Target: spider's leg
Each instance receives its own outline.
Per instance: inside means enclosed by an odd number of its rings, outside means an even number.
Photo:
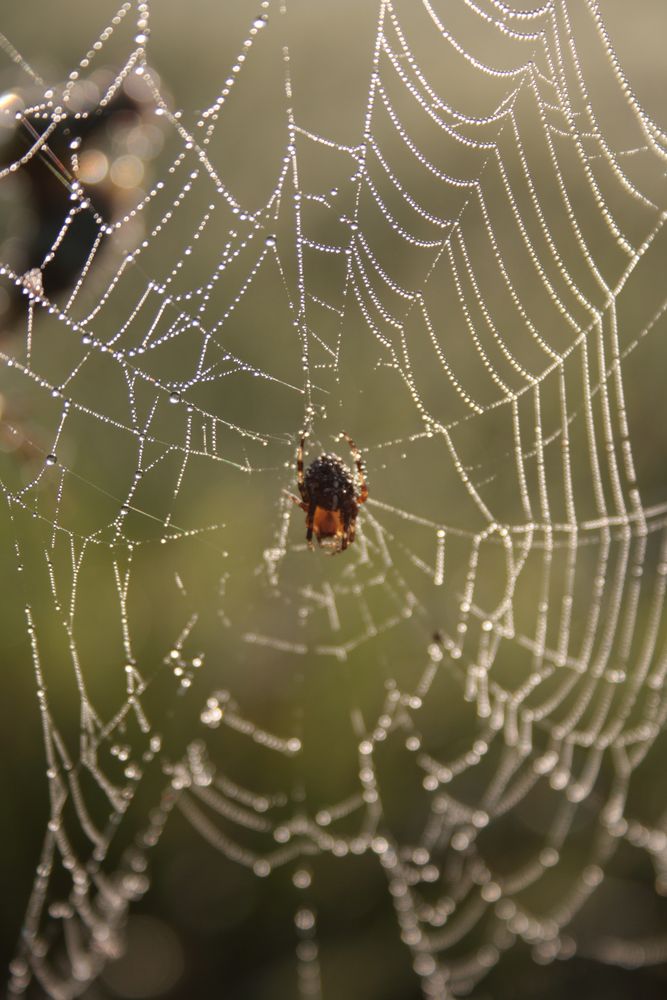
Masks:
[[[342,432],[343,436],[346,440],[351,450],[359,475],[361,487],[360,495],[356,499],[357,505],[363,504],[368,499],[368,489],[362,463],[361,454],[358,448],[350,436],[346,433]]]
[[[305,436],[302,436],[297,451],[297,483],[299,491],[303,500],[307,502],[307,496],[304,481],[304,452]]]
[[[309,508],[307,504],[298,498],[293,494],[287,491],[288,490],[283,490],[284,495],[291,499],[295,504],[305,511],[308,511]]]
[[[356,513],[353,513],[352,516],[345,518],[343,525],[343,532],[341,538],[341,542],[338,551],[343,551],[354,541],[355,533],[355,521]]]
[[[301,486],[304,482],[304,467],[303,460],[305,437],[302,435],[297,452],[297,481]]]
[[[308,511],[307,522],[307,531],[306,540],[310,548],[313,548],[312,538],[313,534],[313,523],[314,519],[315,507],[311,506],[312,507],[303,507]],[[318,540],[319,543],[319,537]]]

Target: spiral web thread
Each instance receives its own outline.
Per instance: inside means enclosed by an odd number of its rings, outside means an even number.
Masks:
[[[49,431],[29,439],[40,460],[18,484],[7,459],[2,489],[22,590],[44,742],[49,821],[9,985],[12,996],[38,987],[54,999],[78,996],[120,949],[127,908],[149,888],[150,855],[176,810],[211,847],[263,879],[284,867],[292,878],[299,996],[326,996],[313,892],[317,857],[366,857],[383,870],[397,925],[425,997],[465,996],[521,940],[541,964],[579,954],[632,967],[666,961],[666,936],[577,935],[577,920],[621,851],[640,852],[653,866],[655,893],[667,891],[667,811],[659,787],[647,801],[629,799],[634,776],[658,753],[665,720],[667,500],[650,481],[651,464],[631,430],[640,398],[626,374],[656,355],[667,303],[661,271],[666,137],[634,94],[596,1],[553,1],[525,11],[496,0],[381,4],[364,59],[365,101],[327,130],[299,117],[299,5],[265,3],[251,12],[221,86],[204,111],[181,110],[153,68],[149,4],[122,5],[63,87],[48,89],[6,38],[3,50],[41,96],[28,111],[45,129],[3,180],[40,155],[64,122],[76,136],[76,91],[101,60],[122,56],[99,106],[125,87],[143,87],[144,107],[165,132],[159,179],[113,223],[97,216],[84,187],[71,179],[71,211],[38,273],[1,269],[25,300],[20,331],[2,343],[3,395],[29,394]],[[294,450],[303,427],[312,450],[347,430],[361,446],[371,490],[353,547],[332,559],[306,551],[303,518],[281,491],[294,488]],[[307,700],[273,729],[228,665],[235,655],[261,681],[276,663],[303,686],[320,671],[344,674],[347,726],[335,737],[357,757],[344,796],[319,802],[305,779]],[[225,146],[216,144],[229,112],[263,63],[279,66],[269,90],[282,116],[281,153],[267,198],[246,204],[227,180]],[[67,297],[50,302],[41,283],[79,213],[93,214],[98,233]],[[145,611],[154,560],[180,611],[162,627],[163,662],[145,662],[135,643],[135,600]],[[393,822],[384,800],[385,770],[401,767],[416,782],[414,823]],[[535,802],[541,823],[509,865],[493,851],[494,837]],[[85,634],[92,615],[107,614],[118,624],[112,647],[99,655]],[[165,705],[195,705],[188,738],[166,737]],[[262,763],[254,782],[238,776],[236,761],[256,754]],[[218,521],[204,517],[195,497],[217,492]],[[251,312],[268,301],[275,314],[270,329]],[[381,421],[371,412],[385,393],[396,398]],[[22,433],[7,409],[4,436]],[[76,140],[66,168],[77,177]],[[212,573],[198,585],[200,560]],[[233,555],[240,534],[248,549]]]

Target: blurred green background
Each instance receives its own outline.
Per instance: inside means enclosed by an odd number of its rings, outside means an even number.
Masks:
[[[527,521],[515,473],[512,415],[480,359],[452,274],[467,274],[457,239],[453,258],[402,239],[386,215],[427,243],[447,232],[413,210],[369,153],[369,173],[386,207],[383,215],[365,186],[357,204],[357,157],[364,130],[380,7],[369,3],[290,2],[286,9],[197,1],[151,8],[150,79],[188,133],[226,85],[229,90],[203,163],[169,115],[155,116],[151,88],[130,77],[129,100],[81,150],[102,152],[110,172],[98,181],[99,155],[86,160],[92,204],[116,228],[71,305],[67,277],[53,293],[60,315],[36,308],[29,336],[26,304],[7,283],[0,383],[3,404],[0,639],[6,681],[0,727],[4,738],[1,936],[5,966],[15,953],[50,813],[44,744],[25,618],[29,604],[48,695],[49,725],[75,762],[92,734],[101,774],[136,789],[102,864],[110,875],[127,864],[129,847],[161,824],[160,797],[191,742],[205,740],[207,767],[254,796],[274,797],[268,834],[244,830],[230,816],[216,821],[222,833],[262,856],[277,849],[276,829],[344,801],[359,791],[358,743],[384,713],[388,682],[411,694],[428,668],[433,633],[455,639],[474,535],[487,527],[448,449],[442,427],[496,521],[517,526]],[[298,996],[295,914],[315,911],[323,996],[329,1000],[410,1000],[424,995],[376,855],[314,853],[296,830],[305,855],[262,878],[215,850],[176,807],[156,845],[146,852],[150,885],[130,909],[126,954],[85,988],[84,997],[224,997],[230,1000],[278,1000]],[[596,517],[578,335],[590,320],[543,244],[518,150],[525,153],[540,205],[573,280],[604,315],[608,304],[575,242],[544,139],[547,120],[571,204],[601,274],[614,286],[628,261],[606,229],[574,147],[557,132],[564,122],[523,82],[511,122],[456,126],[476,143],[458,143],[434,125],[381,55],[379,79],[416,149],[460,185],[434,178],[402,140],[378,94],[369,124],[372,137],[407,193],[437,219],[458,219],[473,271],[499,331],[523,371],[542,376],[550,360],[522,325],[506,292],[473,190],[476,180],[519,299],[553,353],[564,358],[577,522]],[[582,952],[568,961],[539,965],[522,937],[472,992],[477,999],[665,996],[665,963],[628,971],[588,958],[597,937],[659,938],[667,916],[646,853],[621,847],[574,927]],[[377,831],[410,852],[423,844],[431,800],[405,736],[418,731],[428,755],[447,763],[468,752],[487,726],[464,696],[465,669],[483,646],[482,609],[497,609],[509,586],[501,547],[482,544],[468,644],[459,663],[447,657],[420,710],[409,708],[374,754],[381,799]],[[657,236],[618,297],[619,337],[630,436],[644,510],[664,502],[663,320],[644,332],[664,301],[664,247]],[[310,457],[348,431],[363,450],[372,494],[353,549],[333,559],[306,550],[304,517],[282,495],[295,487],[295,444],[308,424]],[[27,2],[5,10],[0,30],[45,82],[41,86],[8,57],[0,65],[2,91],[30,107],[62,84],[116,13],[104,4],[59,3],[57,33],[42,6]],[[582,7],[570,2],[566,10],[600,129],[637,186],[658,202],[665,169],[646,145]],[[499,107],[514,86],[457,58],[421,5],[405,2],[393,7],[428,81],[460,113],[480,119]],[[518,400],[528,488],[540,521],[536,431],[543,435],[551,521],[566,521],[557,376],[543,379],[539,425],[533,396],[476,315],[483,349]],[[664,5],[643,0],[638,16],[608,0],[599,7],[636,98],[659,123],[664,113]],[[479,845],[492,871],[515,873],[550,840],[562,795],[544,781],[489,826]],[[607,760],[592,794],[578,806],[555,874],[518,897],[542,913],[601,851],[598,815],[615,777]],[[27,179],[29,167],[1,181],[3,261],[21,275],[45,216],[36,194],[50,183],[46,172]],[[504,39],[464,3],[439,5],[441,21],[476,58],[506,69],[532,58],[545,75],[554,45]],[[300,739],[300,754],[275,753],[237,729],[202,725],[201,712],[215,692],[229,692],[241,718],[279,737]],[[661,827],[663,746],[658,740],[634,777],[628,814]],[[623,231],[638,246],[656,224],[657,212],[630,197],[603,164],[596,178]],[[582,641],[604,533],[589,532],[577,552],[572,650]],[[531,550],[512,599],[518,633],[534,636],[544,565],[541,537]],[[484,144],[497,140],[501,165],[545,268],[573,318],[569,326],[538,280],[513,222],[501,174]],[[86,72],[96,73],[97,102],[135,46],[136,13],[129,11]],[[661,533],[659,514],[652,519],[628,675],[648,630]],[[451,793],[474,808],[506,761],[501,731],[482,767],[465,769]],[[493,667],[498,685],[513,692],[533,669],[525,646],[501,638]],[[390,278],[353,286],[345,254],[317,250],[349,244],[357,212],[360,276],[367,246]],[[421,292],[450,371],[481,412],[472,414],[439,361],[418,310],[402,303],[396,287]],[[127,700],[128,662],[148,683],[142,710],[104,730]],[[489,915],[450,949],[449,958],[475,957],[496,931]],[[599,342],[589,333],[595,435],[604,453]],[[110,811],[98,781],[81,767],[82,797],[101,830]],[[426,901],[458,886],[450,849],[437,844],[442,884],[420,887]],[[565,587],[566,548],[556,549],[547,599],[557,609]],[[77,857],[91,854],[80,819],[68,804],[63,821]],[[333,824],[342,844],[363,833],[359,809]],[[447,529],[444,586],[434,586],[438,525]],[[75,240],[57,250],[51,272],[71,254],[74,281],[82,266]],[[386,311],[405,318],[405,340],[378,316],[371,291]],[[622,537],[612,533],[608,583],[622,565]],[[55,866],[48,901],[69,892],[69,876]],[[254,39],[234,86],[225,83],[248,37]],[[82,699],[66,627],[68,609],[85,693]],[[51,143],[68,163],[70,138],[58,132]],[[128,570],[127,616],[124,621],[118,582]],[[118,336],[124,364],[100,347]],[[115,280],[123,254],[148,242]],[[549,743],[547,725],[534,733],[536,754]],[[161,346],[136,353],[150,329]],[[311,244],[297,254],[297,219]],[[546,628],[555,647],[559,615],[554,611]],[[160,287],[134,312],[150,280]],[[248,35],[255,17],[268,12],[267,24]],[[605,472],[607,511],[614,514],[614,498]],[[555,21],[561,40],[568,34],[562,12]],[[103,734],[82,712],[96,710]],[[158,180],[165,184],[133,215]],[[58,437],[64,399],[72,403]],[[17,140],[7,120],[5,148]],[[127,757],[142,778],[127,778]],[[562,79],[577,93],[571,68]],[[47,995],[33,982],[27,996]]]

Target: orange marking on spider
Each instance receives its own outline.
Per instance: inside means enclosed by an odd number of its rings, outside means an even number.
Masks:
[[[304,473],[304,452],[305,436],[302,436],[297,451],[297,484],[301,499],[290,493],[286,493],[306,514],[307,540],[309,547],[313,548],[313,534],[319,545],[329,548],[332,554],[345,550],[355,539],[355,524],[359,507],[368,499],[368,490],[360,452],[352,439],[343,431],[343,436],[351,449],[359,479],[360,488],[358,493],[355,487],[355,478],[340,457],[331,453],[324,453],[314,460]]]

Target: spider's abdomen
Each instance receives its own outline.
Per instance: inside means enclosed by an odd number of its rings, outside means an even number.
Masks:
[[[313,461],[305,473],[305,486],[309,497],[312,503],[329,511],[333,511],[348,507],[355,497],[354,484],[349,472],[337,455],[325,453]]]

